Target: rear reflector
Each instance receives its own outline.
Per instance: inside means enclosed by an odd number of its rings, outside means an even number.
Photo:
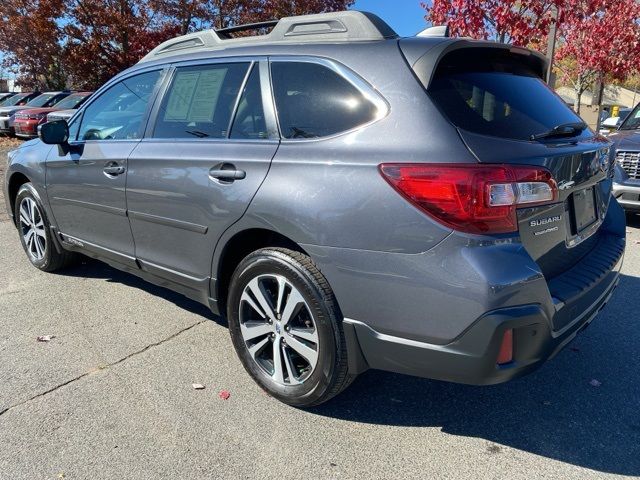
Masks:
[[[500,365],[510,363],[513,359],[513,329],[509,329],[504,332],[496,364]]]
[[[379,168],[384,178],[401,194],[413,204],[440,222],[451,228],[468,233],[484,234],[516,232],[518,230],[516,212],[517,206],[529,206],[556,201],[558,196],[556,183],[549,171],[539,167],[507,165],[465,164],[382,164]]]

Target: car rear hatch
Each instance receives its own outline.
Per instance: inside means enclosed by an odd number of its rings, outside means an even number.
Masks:
[[[603,137],[595,135],[569,107],[541,80],[545,70],[543,58],[526,50],[491,43],[462,41],[462,45],[441,43],[432,48],[430,53],[413,62],[414,71],[441,112],[457,129],[462,139],[481,164],[529,165],[546,168],[558,184],[554,201],[517,210],[519,233],[523,245],[539,266],[557,303],[573,300],[608,274],[621,257],[625,241],[610,235],[603,227],[611,196],[614,157],[610,143]],[[554,320],[556,329],[563,328],[565,320]]]

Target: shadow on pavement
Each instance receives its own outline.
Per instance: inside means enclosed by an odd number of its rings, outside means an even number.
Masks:
[[[640,340],[639,303],[640,278],[623,276],[614,297],[591,326],[576,338],[565,350],[535,373],[502,385],[483,387],[475,387],[428,380],[369,370],[355,381],[351,387],[333,400],[313,410],[315,414],[363,423],[412,427],[436,427],[449,434],[482,438],[495,443],[583,467],[623,475],[640,475]],[[602,383],[598,388],[589,384],[594,378]],[[496,453],[496,448],[488,446],[488,453]]]
[[[328,403],[314,409],[310,413],[345,420],[372,424],[411,427],[436,427],[449,434],[482,438],[490,442],[594,470],[624,475],[640,476],[640,323],[639,306],[640,278],[622,275],[619,286],[611,300],[592,325],[577,337],[565,350],[535,373],[502,385],[477,387],[435,381],[377,371],[369,371],[360,376],[349,389]],[[112,268],[100,262],[88,259],[83,264],[64,271],[64,275],[99,278],[137,288],[170,301],[180,307],[226,326],[225,320],[212,314],[208,308],[181,295]],[[488,453],[499,454],[499,448],[488,446]],[[590,385],[594,379],[602,383],[597,387]],[[630,221],[640,223],[640,215]]]
[[[640,214],[636,213],[627,212],[626,216],[627,222],[627,226],[630,227],[640,228]]]
[[[208,307],[164,287],[157,286],[134,275],[116,269],[102,262],[86,257],[82,257],[81,263],[60,271],[60,275],[83,278],[92,278],[103,279],[109,282],[114,282],[142,290],[156,296],[160,297],[173,303],[177,306],[192,313],[200,315],[214,321],[220,325],[226,327],[227,323],[224,318],[214,315]]]

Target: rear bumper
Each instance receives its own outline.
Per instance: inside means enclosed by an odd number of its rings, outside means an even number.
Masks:
[[[552,331],[553,322],[538,303],[494,310],[482,316],[457,339],[446,345],[432,344],[380,333],[363,323],[355,320],[345,319],[345,333],[348,339],[352,368],[357,372],[371,368],[422,377],[475,385],[486,385],[504,382],[529,373],[537,368],[567,345],[579,332],[588,326],[608,301],[618,284],[622,258],[621,256],[615,266],[589,293],[593,300],[587,309],[576,314],[575,318],[560,331]],[[497,365],[496,361],[504,331],[513,328],[514,348],[514,361],[504,365]]]
[[[304,246],[331,284],[345,318],[344,326],[351,370],[356,373],[372,368],[424,377],[477,385],[500,383],[532,371],[562,348],[583,328],[590,323],[607,302],[618,283],[625,247],[625,219],[623,209],[615,202],[610,202],[607,214],[600,227],[593,247],[573,267],[548,280],[520,243],[511,241],[475,243],[468,237],[453,235],[428,252],[416,255],[388,254],[312,246]],[[496,365],[500,345],[506,329],[514,329],[514,361],[505,365]]]
[[[640,181],[630,181],[629,182],[621,183],[614,182],[613,187],[613,195],[624,209],[628,211],[640,211]]]

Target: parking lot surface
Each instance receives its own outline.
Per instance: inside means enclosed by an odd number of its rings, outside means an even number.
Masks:
[[[22,250],[15,230],[2,210],[0,218],[0,480],[34,479],[371,478],[615,478],[640,476],[640,216],[630,219],[626,257],[620,284],[611,301],[591,326],[553,360],[532,375],[494,387],[471,387],[372,371],[361,375],[349,389],[330,402],[309,412],[288,407],[265,395],[248,377],[235,355],[224,321],[190,300],[89,259],[59,274],[45,274],[31,267]],[[0,178],[6,161],[0,146]],[[227,401],[218,397],[222,389],[231,393]],[[40,335],[52,335],[50,342],[37,342]],[[204,384],[205,390],[194,390],[193,383]]]

